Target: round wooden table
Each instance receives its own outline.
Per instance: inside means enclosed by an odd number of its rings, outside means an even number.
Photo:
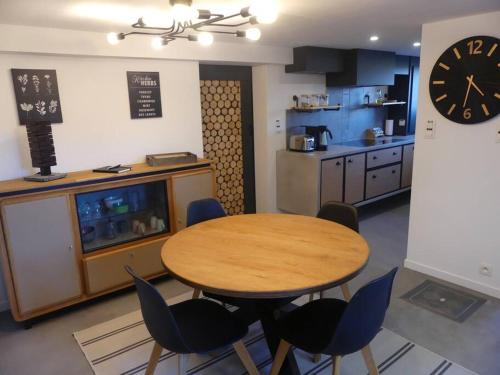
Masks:
[[[225,296],[242,298],[254,301],[252,311],[256,311],[256,319],[261,321],[269,349],[274,357],[280,340],[277,330],[274,309],[266,299],[284,298],[287,303],[295,297],[343,284],[357,275],[366,265],[369,255],[369,248],[366,242],[357,232],[336,223],[312,217],[282,214],[250,214],[210,220],[182,230],[166,241],[161,253],[162,262],[171,276],[194,288]],[[291,350],[279,374],[299,375],[299,371],[293,352]]]

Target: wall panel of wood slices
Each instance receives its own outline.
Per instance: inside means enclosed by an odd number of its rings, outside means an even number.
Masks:
[[[244,202],[243,157],[242,136],[240,82],[231,80],[200,80],[203,129],[203,137],[204,157],[213,161],[216,171],[217,195],[229,215],[244,214]]]

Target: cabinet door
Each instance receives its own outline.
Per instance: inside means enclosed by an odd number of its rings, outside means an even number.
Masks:
[[[201,199],[215,197],[213,177],[213,172],[210,170],[202,173],[191,174],[176,176],[172,177],[173,192],[174,208],[177,232],[178,231],[186,227],[186,222],[187,208],[190,202]]]
[[[357,154],[359,155],[346,156],[345,185],[345,202],[351,204],[360,202],[364,200],[365,171],[365,162],[366,154]]]
[[[9,255],[18,307],[21,314],[56,304],[78,297],[82,294],[79,268],[77,264],[68,199],[65,195],[51,198],[18,203],[7,204],[3,206],[3,215]]]
[[[398,190],[400,187],[401,163],[396,165],[387,167],[374,170],[367,172],[366,177],[366,199],[368,199],[391,192]]]
[[[342,202],[343,198],[343,174],[344,158],[337,158],[322,161],[321,188],[321,206],[325,203],[329,201],[335,201]]]
[[[414,144],[404,146],[403,151],[403,155],[402,178],[402,182],[401,187],[404,188],[411,186],[412,182],[413,154],[414,156]]]

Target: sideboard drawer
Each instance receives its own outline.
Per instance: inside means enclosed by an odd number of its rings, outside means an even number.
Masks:
[[[401,163],[393,166],[382,168],[375,170],[367,172],[366,181],[366,199],[368,199],[387,193],[400,189]]]
[[[368,169],[393,163],[400,162],[402,155],[402,147],[396,147],[369,152],[367,154],[367,167]]]
[[[87,293],[94,294],[133,282],[130,276],[123,268],[127,265],[131,266],[140,276],[146,277],[158,274],[164,272],[160,256],[161,249],[165,239],[143,244],[116,252],[109,254],[104,254],[86,258],[84,261],[87,281]]]

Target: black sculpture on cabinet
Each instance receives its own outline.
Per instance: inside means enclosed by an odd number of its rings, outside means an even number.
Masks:
[[[40,172],[31,176],[25,177],[25,180],[40,182],[45,182],[66,177],[66,174],[56,173],[51,173],[51,166],[57,165],[52,133],[51,123],[48,121],[38,121],[36,122],[28,122],[26,126],[32,162],[32,166],[36,168],[40,168]]]

